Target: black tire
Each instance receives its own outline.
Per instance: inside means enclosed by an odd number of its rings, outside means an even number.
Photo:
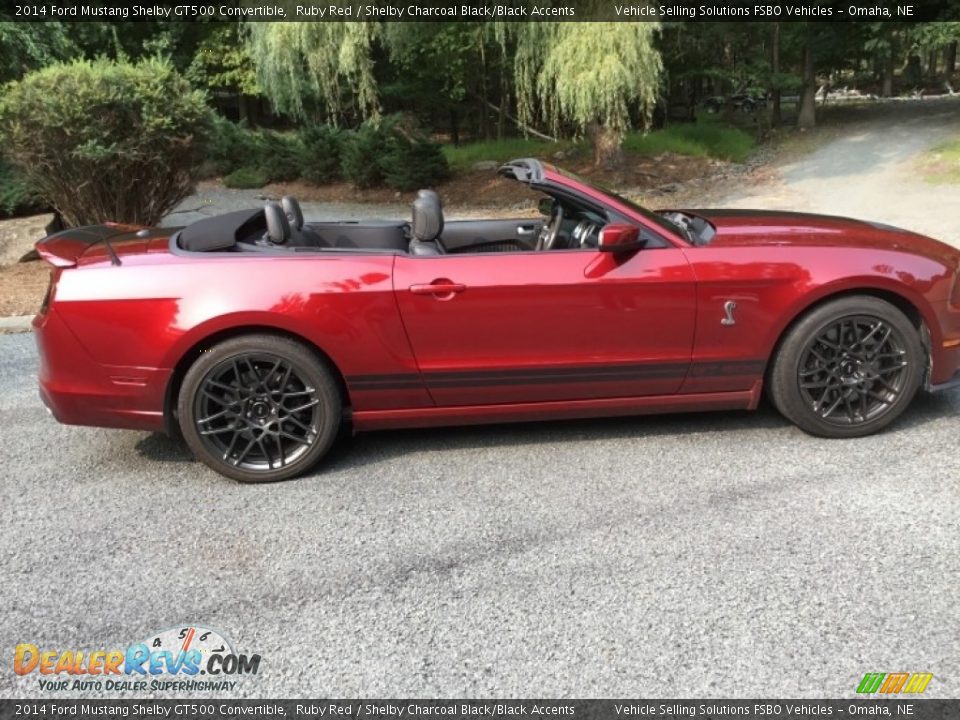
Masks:
[[[808,434],[830,438],[848,438],[869,435],[892,423],[907,407],[920,387],[927,358],[918,330],[897,307],[881,299],[868,296],[850,296],[827,303],[809,312],[790,329],[773,360],[768,387],[771,400],[780,413]]]
[[[179,423],[184,439],[197,458],[219,473],[243,483],[273,482],[287,479],[306,472],[326,454],[338,433],[342,418],[342,402],[334,377],[323,361],[301,343],[279,336],[258,334],[238,337],[223,342],[202,353],[185,374],[178,398]]]

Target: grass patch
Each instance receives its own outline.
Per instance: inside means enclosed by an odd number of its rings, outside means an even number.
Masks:
[[[223,183],[227,188],[238,189],[255,189],[260,188],[270,182],[270,176],[265,170],[258,168],[246,167],[242,167],[230,173],[223,178]]]
[[[534,157],[546,160],[552,159],[552,155],[558,152],[566,152],[578,144],[572,141],[564,141],[553,143],[531,138],[507,138],[498,140],[481,141],[458,146],[444,145],[443,151],[451,168],[458,171],[469,170],[473,164],[483,161],[493,161],[501,163],[518,158]]]
[[[684,155],[709,157],[736,162],[743,162],[753,149],[756,143],[752,135],[737,128],[713,122],[703,121],[695,123],[671,125],[661,130],[644,134],[637,132],[629,133],[624,142],[624,148],[627,152],[642,155],[655,155],[666,152]]]
[[[628,133],[623,144],[626,153],[648,156],[668,152],[683,155],[708,157],[737,162],[744,161],[756,144],[752,135],[737,128],[713,121],[706,120],[696,123],[671,125],[664,129],[645,134],[638,132]],[[493,161],[500,163],[517,158],[534,157],[550,161],[557,152],[568,153],[572,150],[589,158],[591,153],[588,141],[564,141],[553,143],[531,138],[509,138],[465,144],[460,146],[445,145],[442,150],[451,168],[456,171],[468,171],[476,162]]]
[[[936,184],[960,184],[960,137],[943,143],[932,148],[927,154],[922,164],[922,170],[925,181]]]

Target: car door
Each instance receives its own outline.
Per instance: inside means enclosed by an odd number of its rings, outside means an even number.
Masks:
[[[515,218],[517,219],[465,220],[445,221],[443,231],[443,245],[449,251],[464,251],[469,252],[475,249],[533,249],[543,223],[543,218]]]
[[[437,406],[573,400],[667,394],[678,390],[690,365],[696,308],[694,276],[682,250],[672,247],[644,249],[624,256],[591,250],[398,256],[394,268],[394,288],[403,321],[422,376]]]

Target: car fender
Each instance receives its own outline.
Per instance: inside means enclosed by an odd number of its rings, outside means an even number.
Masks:
[[[927,298],[908,284],[882,275],[865,275],[839,278],[832,281],[819,285],[798,296],[795,300],[781,316],[778,322],[772,325],[765,340],[768,359],[772,355],[780,341],[785,335],[789,328],[816,306],[837,297],[860,293],[896,296],[916,310],[926,327],[935,346],[941,342],[942,334],[937,314]]]

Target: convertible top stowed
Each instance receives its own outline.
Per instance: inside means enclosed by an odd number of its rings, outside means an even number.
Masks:
[[[262,234],[266,227],[265,213],[262,208],[234,211],[200,220],[186,227],[180,232],[178,241],[181,248],[188,251],[203,252],[228,249],[254,235]]]

